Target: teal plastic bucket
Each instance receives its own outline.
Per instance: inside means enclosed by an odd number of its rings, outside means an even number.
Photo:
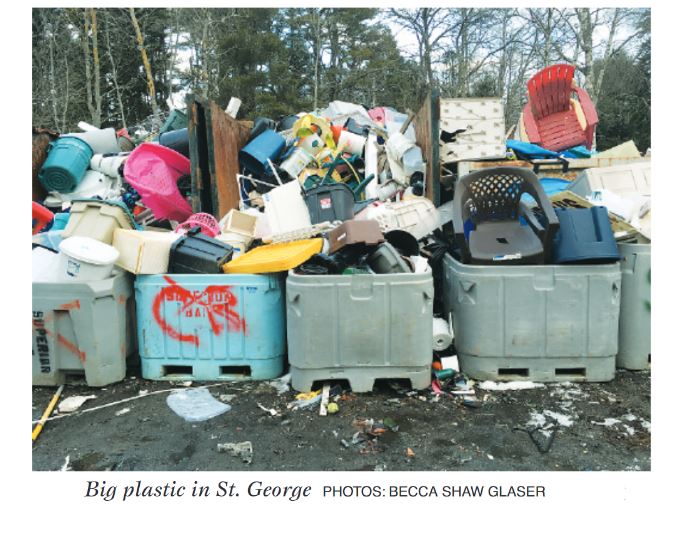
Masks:
[[[39,173],[39,179],[42,185],[49,191],[56,191],[60,193],[69,193],[74,191],[82,180],[89,165],[93,152],[89,144],[78,138],[69,136],[59,138],[49,145],[47,157]]]

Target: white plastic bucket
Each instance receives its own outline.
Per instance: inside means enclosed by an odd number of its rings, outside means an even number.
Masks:
[[[73,236],[63,240],[60,244],[60,277],[70,281],[91,281],[100,280],[110,277],[114,264],[119,256],[118,250],[107,244],[89,237]]]
[[[366,141],[365,137],[344,130],[340,133],[338,147],[344,151],[351,154],[362,156]]]
[[[291,155],[288,159],[285,160],[280,166],[281,169],[286,171],[290,176],[296,179],[301,172],[312,162],[313,156],[301,147],[298,147]]]

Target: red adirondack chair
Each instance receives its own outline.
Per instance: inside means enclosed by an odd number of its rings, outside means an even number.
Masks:
[[[555,64],[544,69],[533,76],[528,83],[529,100],[523,111],[523,120],[526,133],[530,141],[552,151],[560,151],[574,146],[583,145],[591,149],[595,129],[598,122],[598,115],[591,99],[585,90],[576,86],[573,80],[575,67],[567,64]],[[579,121],[576,110],[570,100],[573,92],[575,92],[587,123],[584,129]]]

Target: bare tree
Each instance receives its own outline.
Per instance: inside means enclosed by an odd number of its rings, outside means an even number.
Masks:
[[[460,23],[458,20],[450,20],[449,10],[441,8],[420,8],[413,10],[392,9],[388,11],[401,25],[414,33],[418,44],[418,56],[422,74],[428,86],[431,87],[436,85],[433,69],[433,55],[439,48],[441,41],[457,29]]]
[[[135,14],[134,8],[129,8],[130,17],[135,31],[137,43],[142,57],[142,61],[147,79],[147,83],[154,120],[154,126],[157,127],[159,122],[159,110],[156,98],[155,88],[151,68],[145,47],[143,38],[137,18]]]
[[[90,115],[92,123],[96,115],[96,111],[93,100],[93,93],[92,86],[93,82],[92,71],[92,59],[89,52],[89,34],[90,26],[88,13],[88,9],[85,7],[83,14],[83,35],[80,36],[84,58],[86,85],[85,84],[87,105]]]
[[[92,49],[94,73],[94,112],[92,115],[92,123],[97,127],[101,126],[102,99],[100,85],[100,60],[98,46],[98,36],[96,12],[96,8],[90,8]]]
[[[118,72],[116,64],[113,57],[110,36],[110,23],[109,18],[105,18],[104,24],[106,43],[106,50],[111,66],[111,75],[115,89],[122,125],[126,128],[127,124],[125,112],[123,103],[122,94],[118,79]]]

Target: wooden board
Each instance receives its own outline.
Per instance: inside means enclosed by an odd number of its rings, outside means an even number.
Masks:
[[[227,115],[216,103],[204,100],[193,94],[188,94],[186,100],[188,115],[188,132],[190,151],[192,190],[192,207],[194,212],[203,212],[208,213],[219,219],[232,209],[238,209],[239,195],[236,176],[239,172],[238,152],[247,142],[251,128],[251,123],[236,120]]]
[[[439,91],[434,88],[424,101],[413,122],[417,143],[421,148],[426,164],[426,180],[425,195],[436,206],[440,206],[440,147],[439,142],[440,102]]]
[[[211,213],[211,184],[209,167],[207,123],[205,114],[206,102],[194,94],[187,94],[186,101],[188,120],[188,131],[191,172],[191,183],[192,187],[191,202],[193,213],[204,212]]]
[[[232,209],[238,209],[240,198],[236,176],[240,171],[238,156],[240,150],[248,141],[251,128],[248,122],[241,122],[230,117],[215,103],[211,101],[208,111],[209,122],[211,126],[212,142],[208,147],[209,153],[210,176],[212,193],[212,206],[214,216],[219,219],[225,215]]]

